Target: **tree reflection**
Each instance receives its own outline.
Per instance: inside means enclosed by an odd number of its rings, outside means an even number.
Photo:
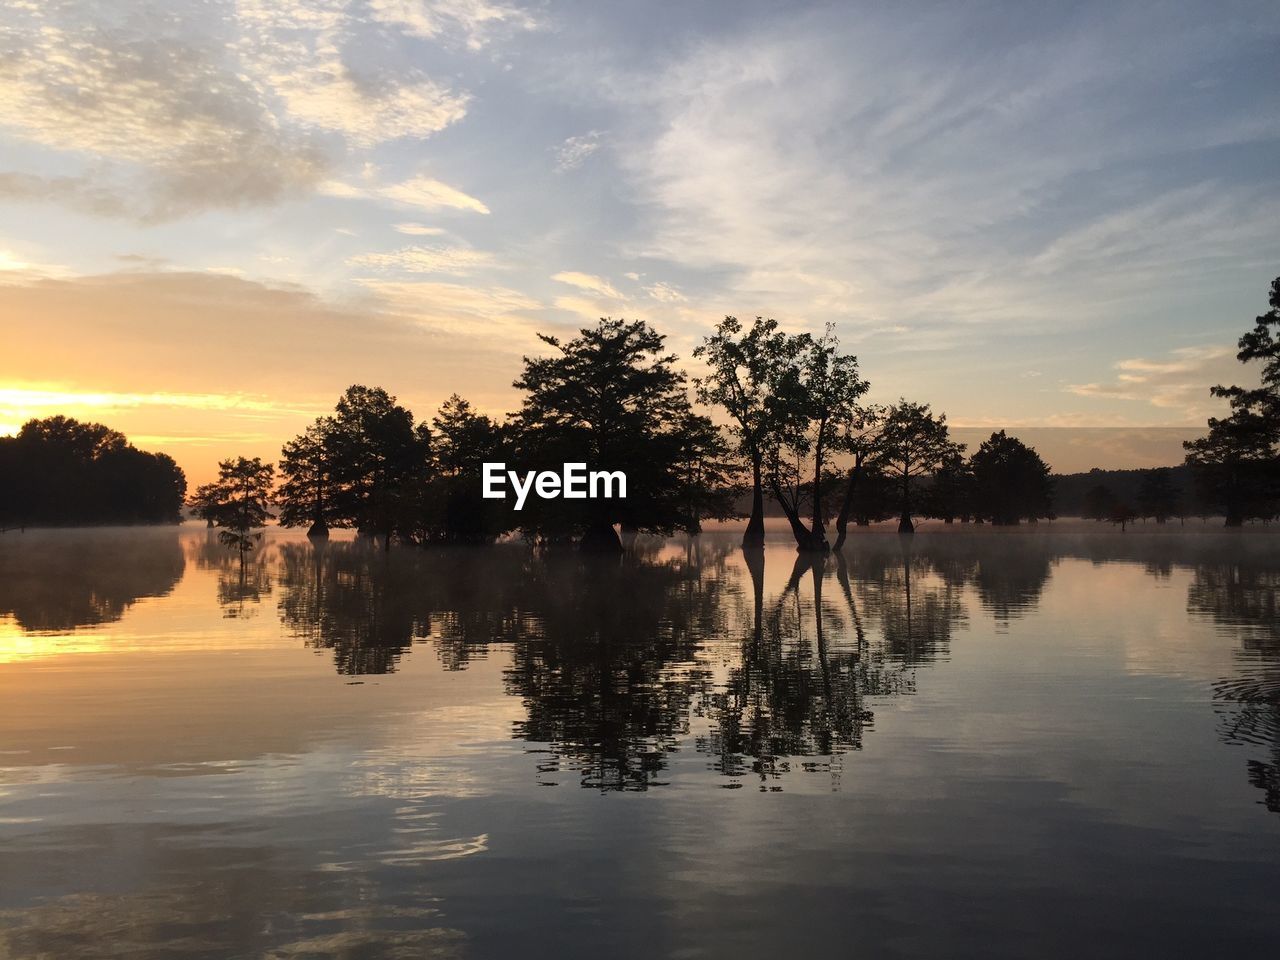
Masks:
[[[263,598],[272,592],[272,561],[270,548],[259,548],[243,554],[219,540],[214,530],[209,529],[201,539],[191,541],[190,548],[191,557],[198,569],[213,571],[217,575],[216,598],[226,618],[244,619],[256,614]]]
[[[422,556],[413,550],[381,551],[366,539],[347,542],[293,543],[280,545],[280,597],[278,608],[282,622],[294,636],[316,649],[332,651],[336,672],[343,675],[382,674],[392,672],[409,644],[430,634],[430,598],[423,593]]]
[[[617,560],[585,562],[578,556],[536,566],[543,583],[534,585],[531,595],[540,605],[536,612],[537,634],[517,642],[507,680],[508,690],[523,700],[527,717],[516,725],[516,736],[548,745],[548,757],[540,769],[546,783],[565,766],[576,773],[582,786],[602,790],[642,790],[662,782],[668,756],[688,732],[691,703],[706,681],[706,669],[696,661],[702,639],[716,631],[723,615],[724,553],[689,544],[683,556],[646,560],[633,554]]]
[[[47,531],[9,532],[0,538],[0,615],[11,615],[24,632],[59,632],[117,621],[139,598],[164,596],[171,592],[184,575],[185,561],[176,531],[170,529],[139,531]]]
[[[1194,614],[1207,615],[1220,625],[1234,629],[1240,640],[1238,675],[1220,680],[1215,686],[1215,699],[1220,707],[1220,736],[1225,744],[1266,748],[1265,758],[1252,757],[1246,760],[1249,783],[1263,791],[1262,802],[1270,812],[1280,813],[1280,608],[1280,573],[1273,564],[1255,556],[1235,562],[1198,565],[1188,592],[1188,610]]]
[[[796,766],[805,771],[826,773],[838,784],[843,753],[859,749],[875,717],[871,706],[876,700],[914,692],[914,667],[928,663],[947,648],[952,632],[965,616],[957,589],[930,575],[927,560],[914,556],[909,543],[894,538],[892,548],[857,550],[852,558],[798,555],[781,595],[768,605],[764,598],[764,556],[761,552],[743,551],[752,591],[751,627],[742,644],[740,663],[731,667],[726,682],[705,695],[703,708],[712,726],[698,747],[713,757],[713,767],[731,778],[757,776],[762,789],[778,790],[781,778]],[[811,592],[807,602],[802,592],[806,580]]]

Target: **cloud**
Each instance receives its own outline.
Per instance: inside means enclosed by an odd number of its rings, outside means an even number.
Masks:
[[[600,149],[601,145],[600,139],[601,135],[597,130],[584,135],[569,137],[554,150],[557,162],[557,170],[566,171],[578,168],[592,155]]]
[[[379,189],[376,194],[399,203],[428,210],[449,209],[467,210],[487,215],[491,211],[483,202],[438,180],[422,175],[396,184]]]
[[[465,210],[487,215],[491,211],[482,201],[440,181],[426,176],[416,176],[401,182],[382,186],[365,187],[338,180],[327,180],[319,184],[317,189],[322,195],[345,199],[357,199],[366,198],[387,200],[397,204],[433,211],[449,209]],[[412,229],[400,232],[414,233]],[[428,231],[433,228],[419,228]]]
[[[1219,345],[1202,345],[1174,349],[1163,359],[1131,358],[1115,362],[1114,367],[1118,372],[1114,383],[1093,382],[1067,385],[1064,391],[1077,396],[1142,402],[1190,421],[1204,420],[1207,416],[1224,412],[1224,403],[1209,396],[1209,387],[1216,384],[1257,380],[1245,371],[1235,359],[1235,349]]]
[[[658,282],[644,288],[649,297],[662,302],[671,303],[688,302],[688,297],[672,286],[664,282]]]
[[[545,305],[523,293],[508,288],[421,281],[408,282],[360,278],[358,282],[376,296],[383,310],[409,318],[424,328],[453,336],[482,338],[494,350],[519,352],[536,343],[535,331],[546,326],[534,316]]]
[[[228,58],[220,24],[142,14],[136,18],[111,18],[99,4],[63,3],[16,10],[9,18],[0,56],[0,124],[29,142],[78,156],[97,158],[123,165],[117,176],[141,180],[146,197],[137,214],[150,219],[164,219],[208,207],[265,203],[314,186],[327,164],[320,150],[302,133],[281,124],[264,103],[260,88]],[[54,195],[58,187],[71,188],[63,195],[74,205],[98,213],[117,214],[124,205],[86,183],[25,180],[27,198]],[[213,35],[200,36],[202,26]]]
[[[995,43],[997,14],[939,5],[906,22],[892,10],[852,9],[835,4],[777,19],[753,17],[716,35],[704,35],[658,66],[594,66],[603,98],[614,107],[618,164],[636,198],[637,225],[617,238],[623,254],[671,262],[711,278],[720,293],[756,312],[840,322],[842,329],[908,325],[913,343],[935,349],[972,344],[1006,330],[1052,331],[1069,315],[1080,325],[1101,324],[1160,298],[1176,303],[1168,267],[1186,265],[1180,276],[1218,274],[1271,250],[1280,203],[1255,160],[1240,160],[1242,177],[1206,176],[1230,149],[1261,151],[1280,134],[1280,116],[1257,99],[1202,92],[1185,99],[1195,121],[1159,122],[1171,96],[1237,46],[1256,47],[1261,25],[1247,16],[1216,29],[1210,13],[1156,23],[1117,7],[1088,30],[1054,30],[1030,21],[1012,30],[1017,40]],[[1143,50],[1133,55],[1134,35],[1144,36]]]
[[[363,266],[386,270],[390,269],[416,273],[435,273],[462,276],[469,275],[479,268],[494,265],[494,254],[463,247],[435,247],[413,246],[390,252],[361,254],[348,259],[347,263],[354,266]]]
[[[608,281],[595,275],[572,271],[564,271],[553,275],[550,279],[566,284],[612,299],[623,299],[623,295]]]
[[[437,236],[444,235],[447,231],[443,228],[418,223],[408,222],[393,224],[393,229],[402,234],[414,236]]]
[[[91,0],[62,0],[9,7],[0,41],[0,126],[16,137],[85,165],[82,172],[54,176],[30,171],[7,171],[0,195],[11,199],[57,201],[87,213],[161,221],[210,209],[265,205],[308,193],[327,178],[337,158],[395,140],[426,138],[465,117],[471,95],[425,73],[398,57],[376,55],[378,46],[394,49],[395,37],[371,33],[361,21],[367,8],[347,0],[244,0],[214,4],[182,2],[163,7],[139,5],[127,14]],[[467,35],[484,35],[487,23],[520,20],[513,9],[466,2],[427,5],[441,22],[457,23]]]
[[[404,28],[408,34],[427,38],[458,39],[469,49],[477,50],[485,46],[499,33],[532,30],[537,28],[538,22],[530,13],[516,6],[488,0],[369,0],[369,6],[375,20]]]
[[[237,0],[237,16],[242,32],[241,50],[272,93],[281,99],[289,117],[296,122],[343,134],[352,143],[365,147],[404,137],[425,138],[464,118],[470,97],[411,69],[391,75],[370,70],[357,71],[343,58],[344,37],[353,31],[355,20],[344,4],[313,5],[291,0]]]

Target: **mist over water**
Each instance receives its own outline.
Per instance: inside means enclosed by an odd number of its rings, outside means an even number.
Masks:
[[[1051,523],[1011,530],[923,528],[914,538],[858,529],[840,557],[798,557],[784,529],[773,530],[763,555],[742,553],[737,529],[666,541],[640,537],[621,559],[534,553],[524,546],[382,550],[349,539],[319,545],[275,529],[244,565],[202,527],[9,532],[0,536],[0,957],[249,957],[776,956],[820,951],[877,956],[1057,956],[1218,955],[1275,944],[1280,851],[1280,555],[1268,530],[1225,532],[1195,522],[1183,527]]]

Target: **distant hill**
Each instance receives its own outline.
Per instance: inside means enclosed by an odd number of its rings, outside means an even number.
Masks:
[[[1135,505],[1138,490],[1145,470],[1140,469],[1118,470],[1104,470],[1095,468],[1087,472],[1055,475],[1054,510],[1058,516],[1070,517],[1083,515],[1085,498],[1090,490],[1099,485],[1105,486],[1122,502]],[[1182,493],[1184,503],[1191,504],[1192,481],[1190,469],[1184,464],[1171,467],[1173,483]]]

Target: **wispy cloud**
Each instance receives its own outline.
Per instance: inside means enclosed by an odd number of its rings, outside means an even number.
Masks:
[[[496,261],[492,253],[463,247],[447,246],[412,246],[389,252],[366,253],[348,258],[347,263],[354,266],[370,267],[383,270],[398,270],[413,273],[431,273],[461,276],[469,275],[479,268],[493,266]]]
[[[488,0],[369,0],[369,6],[376,21],[404,28],[408,34],[431,38],[458,38],[468,49],[477,50],[487,45],[496,36],[502,33],[536,29],[540,23],[530,12],[516,5]]]
[[[393,225],[394,230],[402,234],[413,236],[439,236],[443,235],[447,232],[444,228],[411,222],[398,223]]]
[[[566,171],[578,168],[590,157],[598,151],[602,145],[600,131],[591,131],[590,133],[569,137],[554,150],[557,162],[557,168],[562,171]]]
[[[1129,358],[1115,362],[1116,377],[1113,382],[1095,382],[1066,385],[1065,392],[1080,397],[1143,402],[1172,415],[1184,417],[1190,421],[1199,421],[1212,414],[1222,414],[1224,403],[1209,396],[1209,387],[1222,383],[1249,383],[1257,379],[1256,374],[1245,370],[1235,359],[1236,350],[1219,344],[1177,348],[1161,359]]]
[[[552,280],[579,288],[611,299],[623,299],[623,295],[608,281],[598,276],[574,271],[563,271],[551,276]]]

